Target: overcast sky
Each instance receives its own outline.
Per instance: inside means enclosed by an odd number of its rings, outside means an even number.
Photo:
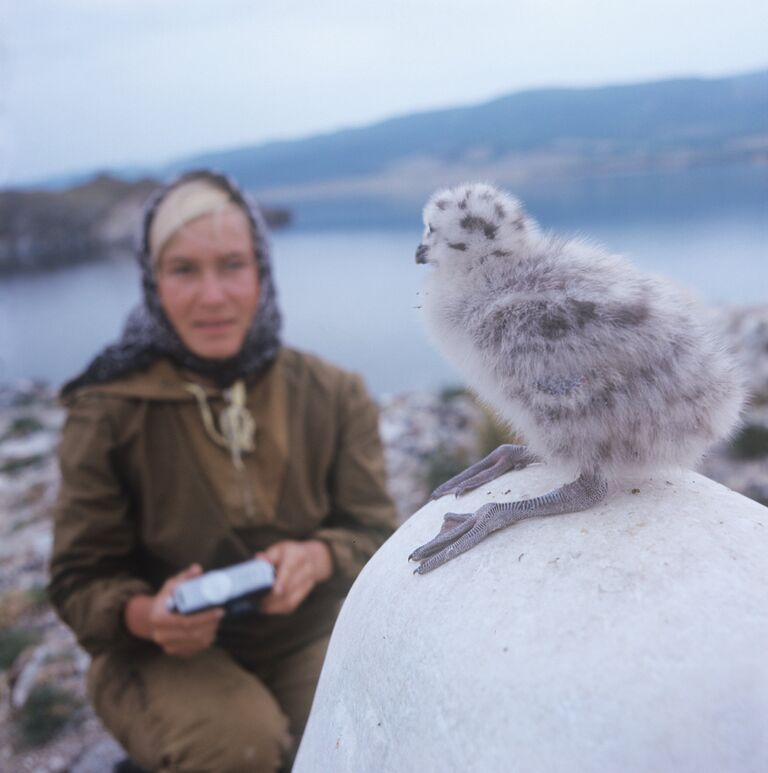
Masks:
[[[392,0],[377,3],[351,0],[0,0],[0,185],[93,168],[158,162],[200,151],[313,134],[419,110],[474,103],[517,90],[550,85],[599,85],[676,76],[733,74],[766,67],[767,0],[527,0]]]

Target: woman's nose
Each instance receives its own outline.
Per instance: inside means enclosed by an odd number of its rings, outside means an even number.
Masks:
[[[220,277],[214,272],[207,272],[202,276],[199,299],[206,303],[214,303],[222,301],[225,297],[224,287]]]

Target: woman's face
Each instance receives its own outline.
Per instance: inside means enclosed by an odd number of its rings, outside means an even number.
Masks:
[[[240,350],[257,308],[259,299],[259,281],[257,264],[247,216],[238,208],[234,206],[219,213],[201,216],[184,225],[170,237],[160,254],[156,271],[156,279],[160,300],[168,319],[187,348],[200,357],[211,359],[224,359],[236,355]]]

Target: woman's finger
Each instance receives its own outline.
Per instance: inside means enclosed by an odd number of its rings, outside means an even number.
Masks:
[[[279,596],[271,596],[265,597],[262,606],[262,611],[271,614],[288,614],[294,611],[309,593],[314,585],[311,581],[306,580],[292,586],[288,592]]]
[[[224,610],[220,607],[216,607],[208,610],[188,615],[178,615],[184,622],[184,627],[189,630],[193,630],[198,628],[217,627],[219,622],[224,615]]]
[[[268,550],[268,555],[274,558],[275,576],[275,581],[273,587],[273,592],[275,596],[280,596],[288,592],[291,585],[291,578],[296,569],[297,558],[294,543],[286,541],[272,546],[271,553]]]

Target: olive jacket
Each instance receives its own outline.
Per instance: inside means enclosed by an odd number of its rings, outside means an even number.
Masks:
[[[310,355],[283,347],[268,372],[247,384],[247,406],[255,421],[255,451],[245,453],[239,469],[226,449],[216,444],[205,430],[200,406],[175,367],[163,358],[146,370],[106,384],[86,386],[67,398],[68,413],[59,450],[62,482],[56,510],[49,593],[56,610],[91,654],[142,644],[129,633],[123,622],[124,605],[134,594],[155,593],[167,578],[196,562],[206,570],[241,562],[281,539],[320,539],[329,546],[335,568],[330,580],[320,583],[292,615],[254,615],[221,622],[218,644],[244,660],[273,657],[330,632],[340,601],[359,571],[394,528],[397,516],[385,487],[385,468],[377,425],[377,410],[359,378]],[[213,416],[225,405],[219,389],[205,388]]]

